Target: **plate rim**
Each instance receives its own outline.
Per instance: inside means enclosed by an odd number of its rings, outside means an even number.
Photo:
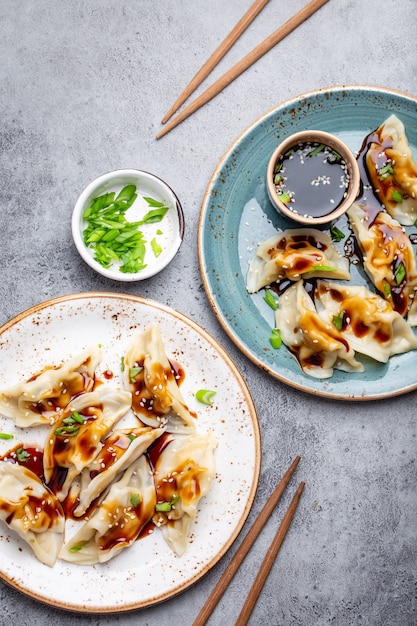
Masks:
[[[204,259],[205,254],[204,245],[204,222],[208,213],[209,201],[216,179],[229,158],[244,139],[258,126],[270,116],[282,109],[309,99],[327,94],[361,91],[389,96],[395,96],[417,105],[417,97],[397,89],[361,84],[343,84],[334,86],[317,88],[294,96],[280,102],[259,116],[242,131],[237,136],[223,153],[210,177],[201,203],[197,234],[198,260],[203,284],[208,300],[219,323],[227,335],[244,355],[257,366],[275,379],[290,387],[309,395],[330,400],[362,402],[366,402],[399,396],[417,390],[417,382],[405,388],[371,395],[358,395],[328,392],[324,389],[311,389],[298,382],[292,381],[279,373],[274,371],[244,344],[242,340],[227,321],[217,304],[211,288],[207,269]]]
[[[122,605],[101,607],[96,605],[88,606],[51,599],[31,589],[26,589],[24,585],[0,569],[0,578],[3,582],[26,596],[49,606],[81,614],[106,614],[123,613],[135,610],[145,609],[167,601],[186,591],[216,566],[232,546],[241,532],[248,518],[254,503],[260,480],[262,457],[262,439],[258,414],[249,388],[241,373],[233,360],[223,347],[205,328],[183,313],[167,305],[146,297],[125,293],[101,291],[84,292],[84,291],[52,298],[31,306],[17,314],[0,326],[0,345],[3,333],[26,318],[39,312],[57,305],[74,302],[85,299],[104,299],[129,301],[156,309],[176,318],[194,331],[216,351],[230,370],[242,393],[247,407],[253,430],[254,464],[250,489],[247,500],[235,527],[225,543],[204,567],[177,587],[165,593],[159,593],[150,599]]]

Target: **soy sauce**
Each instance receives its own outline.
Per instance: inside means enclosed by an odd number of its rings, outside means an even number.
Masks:
[[[346,164],[340,155],[329,147],[317,142],[309,142],[299,144],[287,152],[277,164],[274,174],[274,180],[277,193],[281,200],[293,212],[301,215],[313,217],[323,217],[335,211],[345,198],[348,185],[348,173]]]

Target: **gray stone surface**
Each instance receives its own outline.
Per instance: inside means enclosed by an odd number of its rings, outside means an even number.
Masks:
[[[306,489],[296,517],[249,623],[283,626],[361,625],[410,626],[417,623],[417,520],[416,414],[414,393],[383,401],[353,404],[314,398],[278,383],[252,364],[226,336],[210,307],[202,286],[197,257],[198,218],[203,195],[216,164],[235,138],[260,115],[287,99],[313,89],[345,84],[377,85],[417,95],[416,0],[333,0],[193,116],[160,141],[155,140],[163,116],[188,81],[249,6],[251,1],[133,0],[2,0],[0,62],[0,209],[1,239],[0,324],[38,302],[73,292],[99,290],[133,293],[160,301],[185,313],[207,329],[230,353],[247,382],[258,411],[263,441],[261,481],[249,522],[255,518],[277,480],[296,453],[303,457],[296,478],[306,480]],[[97,275],[81,261],[71,241],[70,214],[81,188],[101,173],[121,167],[136,167],[156,173],[169,182],[183,202],[186,220],[186,238],[174,262],[160,275],[138,284],[113,283]],[[40,604],[0,582],[0,624],[77,626],[190,625],[239,544],[240,538],[222,561],[197,584],[174,599],[143,611],[113,615],[84,615],[68,613]],[[287,493],[209,622],[214,625],[233,624],[260,562],[292,494]],[[272,1],[212,74],[210,81],[220,75],[303,5],[303,0]]]

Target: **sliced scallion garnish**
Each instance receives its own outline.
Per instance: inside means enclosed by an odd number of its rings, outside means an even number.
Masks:
[[[405,277],[406,273],[405,267],[403,262],[400,262],[397,267],[394,273],[395,278],[397,285],[400,285],[403,281]]]
[[[332,320],[333,324],[337,330],[341,331],[343,327],[345,315],[345,311],[341,311],[339,315],[333,315],[333,316]]]
[[[265,289],[264,300],[273,310],[277,310],[277,305],[275,297],[272,291],[267,289]]]
[[[401,193],[397,190],[394,189],[392,192],[392,198],[395,202],[400,203],[402,203],[403,197]]]
[[[30,457],[30,453],[23,449],[25,448],[22,447],[18,449],[17,449],[15,453],[18,460],[18,461],[23,463],[28,461]]]
[[[213,398],[216,394],[216,391],[203,389],[201,389],[197,391],[195,395],[197,400],[202,403],[207,405],[211,405],[212,403]]]
[[[270,335],[269,340],[271,345],[274,349],[278,349],[280,348],[282,344],[282,340],[280,330],[276,328],[273,328]]]
[[[15,437],[11,434],[0,432],[0,439],[6,440],[10,440],[14,438]]]
[[[336,225],[332,224],[330,228],[330,233],[332,240],[338,242],[345,238],[345,235]]]

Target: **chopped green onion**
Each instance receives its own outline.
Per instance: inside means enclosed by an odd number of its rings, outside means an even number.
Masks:
[[[312,157],[312,156],[316,156],[321,152],[324,150],[325,146],[324,144],[319,144],[316,148],[309,152],[307,156]]]
[[[21,447],[22,448],[17,449],[15,453],[17,458],[19,462],[23,462],[23,463],[28,461],[30,457],[30,453],[29,453]]]
[[[136,381],[136,377],[143,369],[143,367],[133,367],[129,369],[129,379],[131,384],[134,384]]]
[[[197,391],[195,395],[197,400],[202,403],[207,405],[211,405],[213,397],[216,395],[216,391],[201,389]]]
[[[342,158],[340,154],[337,151],[333,150],[332,150],[330,154],[327,158],[327,162],[331,164],[340,163],[342,162]]]
[[[153,238],[150,243],[151,243],[151,247],[153,251],[155,256],[157,257],[162,253],[162,249],[161,245],[157,242],[156,238]]]
[[[398,191],[397,190],[393,190],[392,193],[392,198],[395,202],[400,203],[402,203],[403,198],[402,194]]]
[[[274,328],[271,332],[269,339],[271,345],[274,349],[278,349],[281,347],[282,343],[281,333],[280,333],[279,329]]]
[[[311,270],[318,271],[322,271],[331,272],[336,271],[336,268],[334,267],[323,265],[313,265],[312,267],[311,265]]]
[[[341,311],[339,315],[334,315],[332,319],[333,323],[337,330],[341,331],[343,327],[345,315],[345,311]]]
[[[123,355],[121,358],[121,371],[124,372],[125,368],[125,358]]]
[[[128,433],[128,439],[131,441],[129,442],[133,442],[136,438],[136,436],[134,434],[130,433],[129,435]]]
[[[79,425],[75,426],[76,425],[69,425],[67,426],[62,426],[55,429],[54,434],[59,437],[72,437],[78,434],[80,427]]]
[[[155,510],[159,512],[167,512],[171,511],[172,507],[170,503],[171,502],[160,502],[162,503],[157,503],[155,506]]]
[[[0,439],[6,440],[10,440],[14,438],[15,437],[11,434],[0,432]]]
[[[168,207],[164,206],[161,207],[153,210],[149,211],[139,223],[140,225],[160,222],[163,218],[168,210]]]
[[[387,177],[394,174],[394,170],[391,162],[388,162],[387,164],[378,170],[378,174],[380,178],[381,181],[385,180]]]
[[[266,303],[274,310],[276,310],[277,309],[277,305],[275,297],[273,294],[273,292],[267,289],[265,291],[264,298],[263,298]]]
[[[384,293],[386,298],[389,298],[391,294],[391,291],[389,283],[385,281],[384,284]]]
[[[401,261],[396,269],[394,274],[397,285],[400,285],[404,279],[406,274],[405,266],[404,265]]]
[[[89,542],[88,540],[83,540],[85,541],[81,541],[70,548],[69,547],[69,552],[74,553],[81,551]]]
[[[169,208],[164,203],[149,197],[143,198],[151,208],[141,220],[136,222],[129,222],[125,215],[137,198],[136,185],[126,185],[116,197],[115,192],[107,193],[93,199],[83,214],[86,225],[83,231],[84,244],[93,251],[94,259],[105,268],[109,268],[116,263],[122,273],[136,273],[148,266],[145,262],[146,246],[149,242],[145,238],[143,232],[137,228],[143,225],[156,223],[162,221]],[[151,246],[156,257],[163,251],[154,242]]]
[[[178,502],[180,498],[178,494],[174,494],[171,498],[170,502],[166,502],[168,501],[157,503],[155,506],[155,510],[161,512],[167,512],[171,511],[174,505]]]
[[[330,228],[330,233],[332,240],[338,242],[345,238],[345,234],[339,229],[338,229],[336,225],[332,224]]]
[[[141,496],[139,493],[132,493],[130,496],[130,501],[131,505],[136,509],[141,502],[142,501]]]
[[[291,197],[285,192],[278,194],[278,198],[282,203],[286,204],[291,202]]]

